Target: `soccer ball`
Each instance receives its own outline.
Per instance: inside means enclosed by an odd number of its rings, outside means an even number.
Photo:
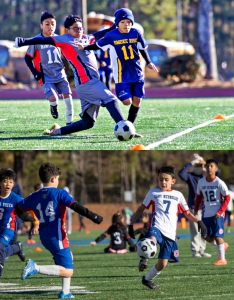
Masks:
[[[152,258],[156,255],[157,251],[157,248],[155,242],[148,238],[144,238],[139,241],[138,242],[136,246],[137,248],[137,253],[140,258],[145,258],[147,259]]]
[[[115,125],[114,129],[114,133],[117,139],[121,141],[127,141],[132,139],[136,132],[135,129],[134,124],[129,121],[125,120],[121,120]]]

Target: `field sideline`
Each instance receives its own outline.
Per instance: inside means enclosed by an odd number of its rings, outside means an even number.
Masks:
[[[233,150],[234,148],[232,135],[234,126],[234,98],[192,98],[188,99],[147,99],[142,102],[142,106],[138,117],[135,123],[136,130],[144,136],[142,139],[134,139],[127,142],[119,142],[114,136],[113,131],[114,123],[105,108],[101,108],[99,116],[95,126],[89,130],[65,136],[52,137],[42,136],[44,129],[49,128],[55,121],[61,126],[65,126],[65,112],[62,99],[59,104],[60,116],[57,121],[50,116],[48,100],[0,100],[0,109],[1,113],[0,120],[1,127],[0,132],[0,149],[3,150],[118,150],[128,150],[132,146],[139,143],[146,146],[151,145],[150,149],[165,150]],[[79,100],[74,100],[75,114],[79,120],[80,104]],[[212,122],[213,118],[218,114],[222,114],[229,117],[229,119]],[[121,105],[124,114],[127,118],[128,107]],[[205,122],[206,126],[198,127]],[[195,130],[191,130],[194,126]],[[170,138],[176,135],[173,139]]]
[[[141,284],[141,278],[145,273],[138,273],[138,260],[136,253],[128,253],[124,255],[103,254],[103,250],[106,245],[101,244],[94,247],[89,245],[72,245],[71,247],[74,257],[74,274],[71,281],[71,290],[76,299],[112,300],[127,299],[135,300],[158,299],[172,299],[177,300],[202,299],[206,300],[215,299],[221,300],[226,299],[230,300],[234,298],[233,283],[234,285],[234,264],[233,253],[234,241],[232,233],[225,236],[225,241],[229,243],[229,248],[226,253],[228,265],[216,267],[212,265],[217,259],[217,252],[216,247],[207,244],[207,252],[212,254],[212,258],[192,258],[189,246],[190,242],[189,238],[181,238],[178,242],[180,253],[180,262],[175,264],[169,264],[158,278],[156,282],[161,286],[161,290],[157,291],[150,290]],[[29,278],[24,281],[20,279],[21,272],[25,264],[18,259],[17,254],[6,261],[4,272],[0,284],[0,300],[11,299],[57,299],[58,294],[61,289],[61,279],[57,277],[47,276],[38,274]],[[43,265],[53,264],[52,258],[49,252],[42,247],[42,252],[34,252],[34,246],[24,246],[25,252],[28,258],[34,259],[38,264]],[[92,239],[96,238],[102,231],[92,230],[89,235],[85,235],[85,232],[74,231],[70,237],[71,240]],[[149,267],[156,263],[156,259],[149,260]],[[187,230],[178,229],[178,235]],[[22,235],[21,240],[27,240]]]

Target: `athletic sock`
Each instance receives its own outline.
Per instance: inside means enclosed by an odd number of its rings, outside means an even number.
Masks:
[[[57,106],[58,104],[58,98],[57,100],[52,102],[53,101],[49,101],[51,107],[52,106]]]
[[[114,101],[109,102],[106,104],[105,105],[111,116],[114,120],[117,123],[122,120],[124,120],[124,116],[123,115],[121,109],[117,100],[112,100]]]
[[[131,104],[128,114],[128,121],[132,122],[133,124],[137,116],[140,109],[140,107],[136,107],[132,104]]]
[[[69,293],[70,293],[70,287],[71,277],[67,278],[63,277],[62,280],[62,291],[63,291],[65,295]]]
[[[60,272],[60,266],[57,265],[39,266],[36,264],[35,263],[35,268],[38,272],[38,273],[42,274],[49,275],[59,276]]]
[[[73,120],[74,115],[73,102],[71,95],[70,97],[66,98],[64,98],[64,100],[66,108],[66,123],[71,123]]]
[[[225,260],[225,256],[224,243],[223,244],[217,245],[218,253],[218,259],[221,260]]]
[[[146,280],[150,280],[153,279],[158,276],[161,272],[162,271],[158,271],[155,266],[156,265],[152,266],[150,270],[148,272],[145,277]]]

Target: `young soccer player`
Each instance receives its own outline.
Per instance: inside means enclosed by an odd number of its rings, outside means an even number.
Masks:
[[[110,50],[110,55],[113,66],[113,74],[116,85],[116,94],[120,101],[125,105],[131,105],[128,114],[128,120],[134,123],[139,112],[141,101],[145,96],[144,85],[144,74],[141,65],[139,51],[145,60],[147,67],[157,72],[158,71],[156,67],[151,61],[147,51],[147,45],[145,40],[140,31],[131,27],[134,23],[134,17],[131,10],[122,7],[115,12],[115,24],[117,28],[106,34],[104,38],[96,42],[96,45],[90,45],[83,48],[87,50],[94,50],[100,48],[104,51]],[[138,133],[137,136],[142,137]]]
[[[207,234],[203,236],[206,241],[216,246],[218,251],[218,261],[214,263],[215,266],[228,264],[225,258],[225,252],[228,248],[228,244],[224,242],[223,238],[224,236],[224,223],[225,211],[227,207],[230,200],[230,196],[228,188],[224,182],[220,178],[215,175],[218,169],[218,162],[214,159],[208,159],[205,166],[207,174],[206,177],[201,178],[198,182],[197,189],[197,193],[195,203],[194,212],[195,216],[198,211],[201,202],[202,202],[203,212],[202,219],[207,228]]]
[[[96,58],[99,64],[99,69],[98,69],[100,77],[100,79],[106,86],[110,91],[111,89],[111,82],[113,77],[113,73],[111,60],[110,57],[109,50],[104,51],[100,49],[95,52],[95,54]]]
[[[0,276],[2,276],[5,260],[8,257],[14,254],[18,255],[21,261],[25,261],[25,252],[24,254],[22,243],[18,241],[13,243],[14,237],[16,233],[16,212],[14,208],[18,202],[22,201],[22,197],[12,192],[16,176],[15,172],[11,169],[3,168],[0,171]],[[33,221],[33,218],[23,218],[28,214],[21,214],[20,212],[19,217],[26,221]]]
[[[47,275],[60,276],[62,279],[62,291],[59,293],[58,298],[74,298],[70,291],[70,283],[73,272],[73,267],[72,254],[70,248],[65,224],[66,220],[66,207],[70,208],[78,213],[83,215],[90,219],[95,223],[100,224],[104,218],[77,203],[66,190],[58,188],[59,178],[61,171],[58,167],[50,163],[43,163],[39,169],[39,176],[44,187],[38,191],[33,193],[16,206],[19,211],[33,210],[40,222],[39,229],[39,234],[41,242],[46,249],[53,255],[55,265],[38,265],[31,258],[27,263],[25,268],[22,273],[22,280],[38,273]]]
[[[160,248],[157,264],[152,267],[149,271],[142,279],[142,284],[151,289],[160,289],[160,286],[153,282],[152,280],[159,275],[166,266],[168,262],[179,262],[179,253],[176,241],[177,217],[178,212],[183,213],[190,220],[197,223],[203,235],[206,233],[206,228],[202,221],[197,218],[190,212],[186,201],[181,192],[172,189],[172,185],[176,182],[175,173],[175,168],[172,166],[163,166],[157,170],[157,181],[159,187],[149,190],[141,206],[139,206],[136,212],[133,216],[129,228],[129,233],[132,238],[135,238],[134,234],[133,225],[142,214],[146,208],[152,207],[152,217],[150,226],[146,237],[152,239],[157,244],[159,244]],[[139,271],[144,271],[147,267],[147,259],[141,259],[139,265]]]
[[[112,216],[112,224],[106,231],[93,241],[92,240],[91,245],[95,245],[103,240],[108,236],[110,236],[110,245],[106,248],[104,250],[105,253],[119,254],[123,254],[128,252],[127,248],[126,247],[126,242],[130,245],[129,250],[132,252],[136,251],[135,250],[135,246],[127,231],[127,229],[124,223],[124,216],[123,216],[120,212],[116,213]]]
[[[20,47],[26,45],[32,45],[36,44],[43,45],[53,45],[57,47],[60,47],[64,55],[70,64],[74,73],[74,79],[77,93],[81,102],[82,111],[80,115],[82,119],[72,123],[71,125],[60,127],[56,124],[49,130],[45,131],[45,134],[52,135],[63,135],[89,129],[93,127],[98,116],[100,106],[105,106],[116,123],[124,119],[122,112],[119,106],[118,100],[115,95],[110,92],[103,83],[99,80],[99,76],[97,66],[97,62],[93,51],[87,51],[79,50],[75,43],[77,41],[86,45],[91,43],[97,39],[103,37],[108,30],[112,30],[112,28],[97,32],[92,35],[84,35],[83,32],[82,21],[80,17],[75,15],[69,15],[65,20],[64,24],[67,34],[50,37],[37,37],[29,39],[19,38],[15,38],[15,47]]]
[[[62,94],[65,103],[66,109],[66,124],[72,123],[74,114],[73,105],[72,95],[71,91],[67,77],[65,73],[64,65],[62,59],[61,49],[52,45],[31,45],[28,49],[25,56],[25,61],[35,78],[39,82],[46,97],[49,101],[51,114],[53,118],[57,119],[59,116],[58,108],[59,98],[58,94]],[[41,21],[40,25],[42,32],[35,37],[48,37],[57,36],[54,33],[56,29],[56,17],[51,13],[46,11],[41,14]]]

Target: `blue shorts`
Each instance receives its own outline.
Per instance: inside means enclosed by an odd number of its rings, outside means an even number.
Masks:
[[[42,245],[49,251],[50,251],[53,256],[54,261],[56,265],[59,265],[64,267],[68,269],[73,269],[73,263],[71,251],[69,247],[61,249],[60,248],[57,242],[54,241],[58,239],[51,239],[41,238]]]
[[[116,88],[115,86],[116,94],[117,96],[120,101],[124,101],[125,100],[133,97],[134,96],[141,98],[145,98],[144,82],[132,82],[130,83],[116,83]]]
[[[5,229],[0,229],[0,242],[2,242],[6,247],[6,251],[8,248],[8,247],[11,243],[15,235],[15,231],[11,229],[7,229],[3,228]]]
[[[207,232],[206,236],[215,237],[224,237],[224,219],[223,217],[217,218],[215,216],[211,216],[213,217],[202,218],[203,223],[205,224],[207,228]]]
[[[163,235],[159,229],[155,227],[151,227],[146,235],[147,238],[150,238],[152,236],[154,236],[156,238],[157,242],[160,246],[160,251],[158,255],[158,258],[164,259],[168,259],[168,262],[179,262],[179,253],[178,246],[176,242],[170,239]]]
[[[43,84],[42,89],[45,95],[46,99],[50,99],[48,98],[52,96],[52,95],[61,94],[70,94],[72,93],[70,87],[69,82],[65,79],[60,82],[56,83],[52,83],[46,82]]]

